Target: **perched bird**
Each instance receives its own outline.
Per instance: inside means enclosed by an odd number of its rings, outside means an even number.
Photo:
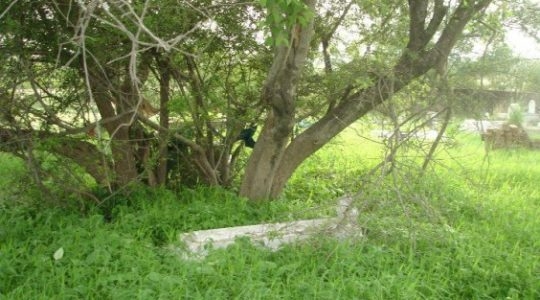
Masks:
[[[238,136],[236,140],[236,141],[241,140],[243,140],[246,146],[246,147],[253,148],[254,148],[256,142],[253,138],[257,128],[257,126],[251,126],[251,127],[243,129]]]

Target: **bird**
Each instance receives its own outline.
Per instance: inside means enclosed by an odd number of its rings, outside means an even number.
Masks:
[[[253,126],[246,128],[241,131],[236,140],[237,141],[241,140],[244,141],[245,146],[250,148],[254,148],[256,142],[253,138],[257,128],[257,126]]]

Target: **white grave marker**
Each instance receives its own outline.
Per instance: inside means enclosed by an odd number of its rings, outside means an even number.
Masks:
[[[528,104],[528,113],[531,114],[535,114],[536,112],[536,104],[535,100],[530,100]]]
[[[273,250],[279,249],[281,245],[304,240],[316,234],[322,233],[340,238],[356,236],[360,238],[363,234],[361,229],[356,222],[359,212],[353,205],[353,197],[344,197],[339,200],[336,208],[337,212],[337,217],[295,221],[289,222],[261,224],[196,231],[180,234],[179,239],[185,244],[187,252],[182,253],[182,258],[203,258],[208,252],[207,247],[209,244],[213,248],[224,248],[234,243],[237,238],[248,237],[252,241]]]

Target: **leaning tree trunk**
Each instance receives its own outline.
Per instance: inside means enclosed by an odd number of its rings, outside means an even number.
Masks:
[[[428,0],[409,0],[409,41],[400,58],[389,74],[375,79],[372,86],[358,91],[348,96],[322,118],[287,145],[287,139],[292,120],[290,110],[295,108],[292,96],[300,65],[288,63],[281,68],[279,63],[285,49],[280,49],[276,56],[263,93],[268,98],[272,108],[247,167],[240,194],[252,200],[260,200],[274,198],[281,194],[286,183],[300,164],[348,126],[363,116],[414,80],[431,69],[444,65],[450,52],[467,24],[473,16],[487,7],[493,0],[463,1],[452,14],[444,28],[439,28],[447,13],[447,8],[442,0],[435,0],[433,14],[428,14]],[[307,53],[297,51],[293,48],[291,53],[301,53],[303,58],[297,62],[303,62]],[[430,42],[439,30],[440,34],[434,45],[430,46]],[[303,38],[308,38],[312,34],[306,34]],[[301,40],[306,44],[310,41]]]

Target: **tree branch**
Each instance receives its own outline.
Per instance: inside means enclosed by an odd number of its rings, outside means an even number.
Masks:
[[[16,130],[0,128],[0,150],[14,153],[24,151],[29,145],[33,145],[35,140],[44,141],[48,141],[46,151],[68,158],[85,169],[98,183],[106,185],[110,182],[108,176],[111,166],[106,156],[101,153],[94,144],[83,140],[61,136],[60,134],[33,130]]]

